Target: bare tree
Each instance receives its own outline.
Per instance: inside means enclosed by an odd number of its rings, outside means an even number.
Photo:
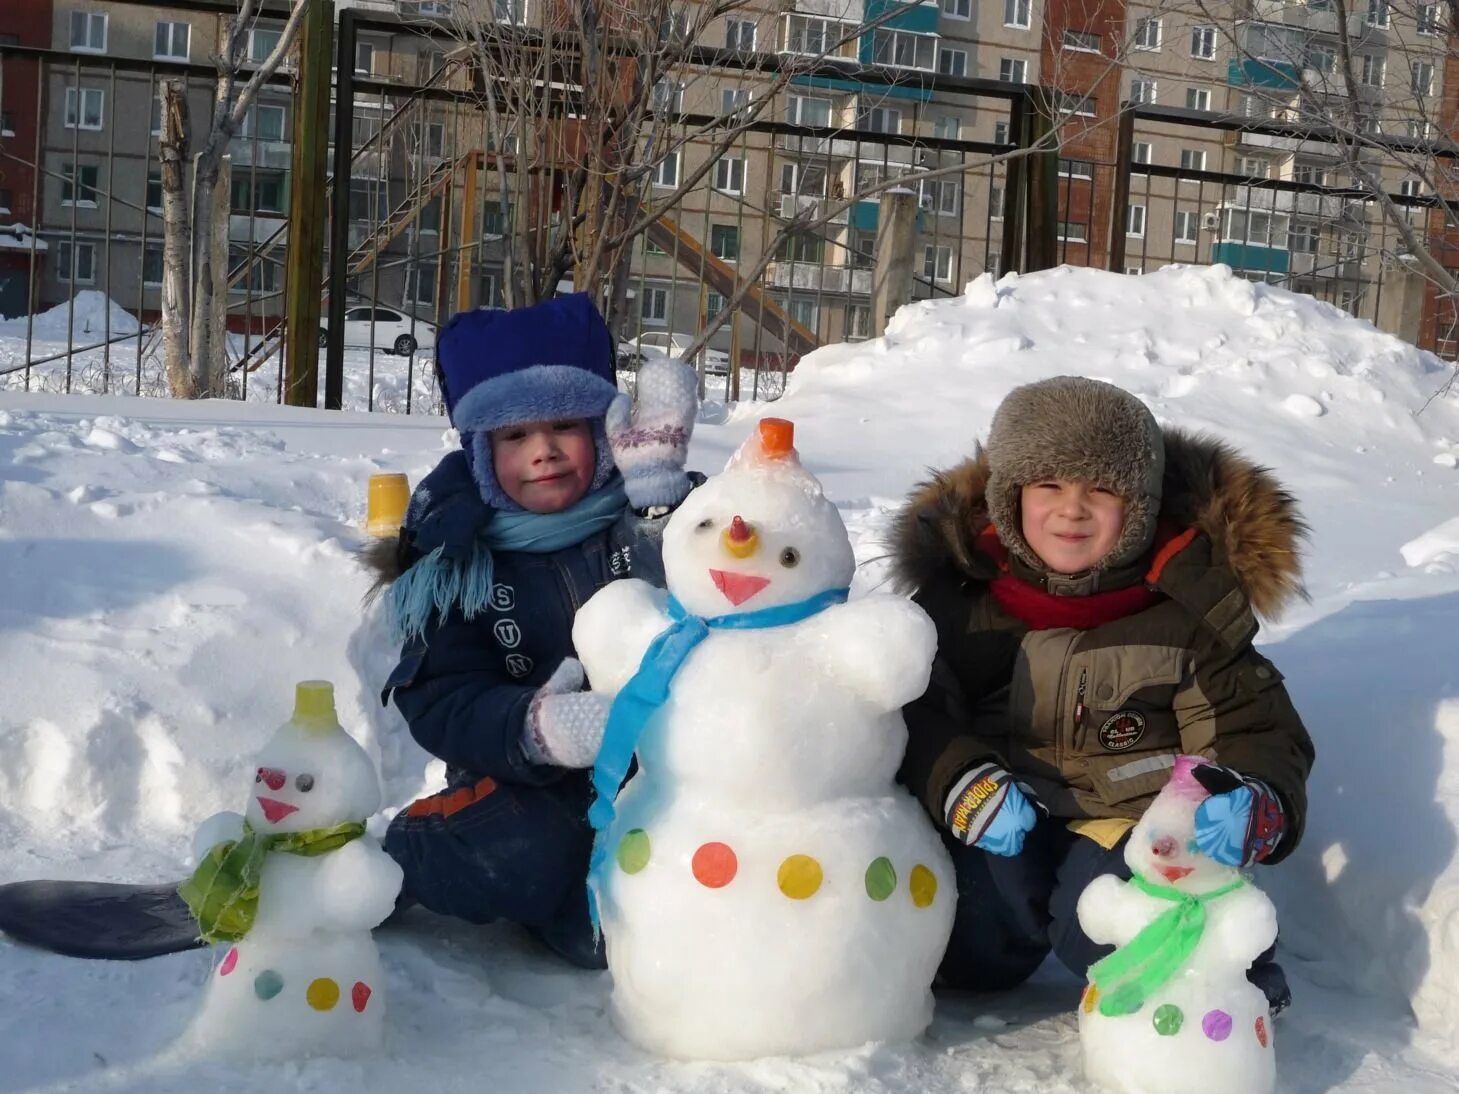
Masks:
[[[218,73],[207,131],[197,155],[192,154],[185,82],[180,79],[161,80],[163,127],[159,147],[164,228],[162,331],[165,364],[172,396],[180,398],[200,398],[223,395],[226,368],[219,291],[228,259],[226,234],[214,230],[220,200],[227,204],[230,195],[217,196],[225,156],[262,86],[274,75],[291,49],[312,0],[297,0],[271,53],[251,72],[244,72],[251,31],[259,16],[257,0],[239,0],[238,15],[227,22],[215,63]]]

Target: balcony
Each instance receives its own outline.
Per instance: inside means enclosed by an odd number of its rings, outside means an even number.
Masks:
[[[870,295],[873,276],[871,269],[849,267],[841,265],[821,265],[810,262],[776,261],[767,267],[765,277],[770,287],[837,294]]]
[[[287,170],[291,168],[292,146],[289,142],[257,140],[246,137],[237,137],[230,142],[229,151],[234,169],[251,166],[273,170]]]
[[[1228,84],[1233,87],[1257,87],[1282,91],[1295,91],[1301,86],[1302,78],[1298,66],[1289,61],[1275,59],[1234,56],[1228,60]]]
[[[1356,258],[1342,259],[1329,255],[1306,252],[1290,252],[1290,272],[1291,276],[1311,277],[1354,282],[1363,280],[1362,261]]]
[[[1335,219],[1343,215],[1345,203],[1343,198],[1316,193],[1287,191],[1241,186],[1232,187],[1231,197],[1222,204],[1228,207],[1315,217],[1326,219]]]
[[[779,195],[779,218],[789,220],[797,217],[808,218],[817,218],[824,215],[825,209],[830,202],[824,196],[790,194],[786,193]],[[849,209],[843,209],[832,217],[827,223],[845,225],[849,219]]]
[[[885,144],[871,138],[859,140],[841,137],[819,137],[786,133],[775,136],[776,147],[784,152],[802,156],[846,160],[863,160],[904,164],[914,163],[914,150],[911,146]]]

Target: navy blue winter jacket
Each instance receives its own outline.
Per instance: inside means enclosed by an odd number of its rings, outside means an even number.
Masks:
[[[629,510],[621,521],[577,545],[547,554],[496,551],[491,608],[468,621],[457,608],[431,619],[422,637],[408,640],[382,694],[382,702],[393,698],[418,743],[447,763],[450,783],[486,776],[508,783],[543,785],[565,779],[586,781],[589,773],[533,764],[526,758],[521,743],[530,698],[566,657],[574,656],[571,634],[575,612],[597,591],[616,578],[635,576],[662,587],[661,534],[666,518],[646,519]],[[412,511],[401,538],[402,566],[442,545],[448,557],[466,557],[491,515],[471,475],[464,451],[450,453],[418,486]]]

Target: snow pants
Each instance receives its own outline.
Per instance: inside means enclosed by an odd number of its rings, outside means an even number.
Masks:
[[[943,836],[954,861],[959,897],[952,934],[939,973],[939,985],[976,990],[1002,990],[1018,985],[1031,976],[1050,952],[1082,981],[1089,966],[1112,951],[1114,947],[1092,943],[1079,926],[1075,907],[1083,889],[1096,877],[1107,872],[1128,880],[1131,872],[1124,859],[1124,840],[1108,850],[1092,839],[1072,833],[1060,819],[1043,818],[1028,835],[1022,854],[1009,857],[994,855]],[[1247,978],[1265,993],[1275,1012],[1291,1002],[1285,975],[1274,961],[1275,946],[1256,959]]]
[[[489,778],[457,777],[448,789],[417,801],[396,815],[389,828],[383,846],[404,870],[402,905],[417,902],[431,911],[481,924],[501,918],[522,924],[557,953],[580,967],[601,968],[606,964],[600,940],[595,942],[587,911],[586,882],[593,833],[585,818],[591,793],[587,779],[570,778],[545,786],[508,785]]]

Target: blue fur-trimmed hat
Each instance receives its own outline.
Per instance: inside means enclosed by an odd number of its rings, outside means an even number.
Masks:
[[[605,322],[587,294],[576,293],[514,310],[481,309],[460,313],[447,322],[438,339],[437,364],[448,415],[459,433],[485,502],[499,509],[519,509],[500,488],[492,466],[489,431],[524,422],[585,418],[591,420],[597,460],[592,488],[602,486],[614,469],[602,419],[617,392],[614,343]]]

